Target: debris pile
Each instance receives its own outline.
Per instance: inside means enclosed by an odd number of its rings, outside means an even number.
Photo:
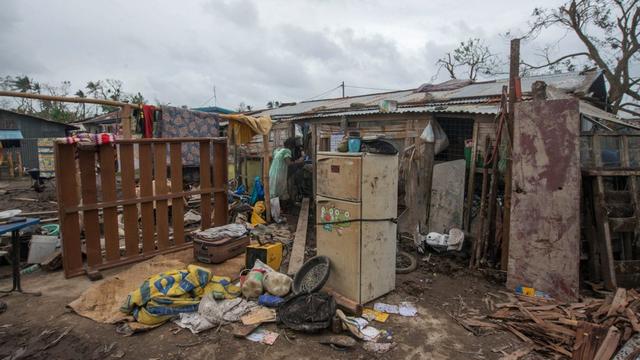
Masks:
[[[576,359],[608,359],[636,333],[640,333],[640,323],[638,319],[640,308],[640,293],[632,289],[628,290],[621,289],[603,299],[590,298],[577,303],[567,303],[563,304],[547,299],[524,296],[511,297],[511,301],[494,306],[498,309],[488,316],[474,316],[460,321],[463,326],[472,330],[487,329],[504,329],[512,333],[526,344],[524,348],[516,351],[520,357],[534,351]]]

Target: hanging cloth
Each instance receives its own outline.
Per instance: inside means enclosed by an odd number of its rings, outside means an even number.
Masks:
[[[153,122],[156,108],[152,105],[144,105],[143,108],[143,138],[153,138]]]

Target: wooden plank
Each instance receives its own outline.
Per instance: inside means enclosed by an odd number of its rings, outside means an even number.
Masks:
[[[640,170],[636,169],[604,169],[592,168],[588,168],[582,170],[583,175],[588,176],[640,176]]]
[[[579,285],[580,239],[580,181],[579,138],[580,134],[578,100],[570,99],[545,101],[523,102],[516,104],[512,159],[513,164],[509,256],[507,287],[511,290],[520,285],[532,287],[548,293],[554,298],[564,302],[577,300]]]
[[[573,360],[589,360],[593,359],[607,333],[607,328],[605,327],[583,321],[579,321],[576,330],[576,340],[574,343],[572,357]]]
[[[113,146],[109,144],[99,146],[100,172],[102,200],[104,202],[116,201],[117,197],[116,188],[115,150]],[[117,210],[114,206],[113,208],[105,208],[103,211],[103,225],[105,242],[106,260],[113,261],[120,258],[118,225],[117,214]]]
[[[585,209],[583,221],[585,228],[585,235],[588,245],[589,280],[599,283],[601,274],[598,248],[597,231],[595,224],[596,222],[594,212],[594,198],[591,186],[583,186],[583,195],[582,197]],[[592,179],[583,179],[583,181],[592,181]]]
[[[87,266],[91,269],[102,262],[102,250],[100,242],[100,230],[98,210],[88,210],[83,213],[85,240],[87,260]],[[93,204],[97,202],[96,170],[95,157],[95,151],[87,151],[79,150],[79,160],[81,184],[82,204]]]
[[[170,147],[171,171],[171,191],[174,192],[183,192],[182,158],[182,143],[172,143],[168,146]],[[172,217],[173,237],[176,246],[185,242],[184,235],[184,202],[182,198],[172,200],[171,213]]]
[[[467,175],[468,181],[467,195],[465,211],[465,217],[464,226],[466,231],[469,232],[471,228],[471,214],[475,189],[475,183],[476,163],[478,147],[479,138],[478,137],[478,131],[479,123],[476,121],[474,121],[473,132],[473,143],[470,167]]]
[[[618,346],[619,341],[621,336],[620,332],[615,326],[611,326],[608,330],[606,335],[603,341],[597,351],[594,357],[594,360],[610,360]]]
[[[161,144],[176,143],[193,142],[210,141],[214,143],[227,143],[227,137],[176,137],[174,138],[151,138],[129,139],[118,139],[113,142],[116,144],[146,144],[144,143]]]
[[[213,176],[213,184],[214,188],[222,188],[226,190],[223,192],[218,192],[214,194],[214,213],[213,226],[219,226],[227,224],[228,220],[228,212],[226,188],[227,188],[227,173],[228,169],[227,164],[227,151],[226,144],[222,143],[216,143],[214,147]]]
[[[636,228],[637,221],[635,217],[627,217],[623,218],[609,218],[610,228],[611,226],[611,231],[616,232],[634,232]]]
[[[209,141],[199,143],[200,149],[200,188],[211,188],[211,146]],[[201,229],[207,229],[211,227],[211,199],[212,197],[210,193],[201,194],[200,214],[201,212]]]
[[[153,196],[153,168],[151,144],[140,144],[139,149],[140,185],[140,197]],[[154,211],[152,202],[145,202],[140,204],[143,245],[143,252],[154,251],[156,247],[154,237]]]
[[[135,205],[145,203],[151,203],[155,201],[170,200],[196,195],[216,193],[225,193],[225,190],[221,188],[209,188],[205,189],[193,190],[174,193],[173,192],[160,195],[148,196],[123,200],[119,200],[106,202],[100,202],[93,204],[81,205],[67,208],[66,211],[68,213],[91,210],[114,208],[122,207],[126,205]]]
[[[167,180],[167,147],[166,143],[156,143],[154,146],[154,169],[155,195],[164,195],[168,193]],[[162,250],[169,248],[169,234],[168,211],[168,204],[167,200],[156,200],[156,226],[158,249]]]
[[[302,200],[301,209],[299,213],[295,236],[288,267],[288,274],[292,275],[298,272],[304,261],[308,220],[309,212],[309,198],[306,197]]]
[[[74,206],[78,204],[79,200],[76,175],[78,171],[76,167],[75,154],[75,146],[71,144],[56,144],[54,148],[55,154],[55,159],[56,187],[58,203],[61,235],[63,252],[63,265],[66,278],[83,272],[83,265],[81,249],[79,214],[75,213],[68,214],[63,210],[68,206]]]
[[[640,174],[630,176],[629,181],[629,188],[631,192],[632,200],[634,207],[635,226],[633,238],[628,241],[633,242],[640,240],[640,184],[638,179]],[[628,136],[623,136],[621,139],[622,150],[625,155],[625,163],[623,163],[623,166],[630,166],[630,149],[629,140]]]
[[[136,199],[135,169],[134,162],[134,153],[133,144],[120,144],[121,181],[122,179],[121,188],[123,199]],[[124,228],[125,238],[125,250],[126,256],[132,256],[139,253],[139,243],[138,218],[137,205],[123,205]]]
[[[600,245],[600,254],[601,268],[603,280],[606,289],[611,290],[616,288],[617,284],[614,266],[612,243],[610,225],[605,212],[606,207],[604,182],[601,176],[598,176],[592,181],[594,201],[595,206],[594,211],[596,223],[596,227],[598,232],[598,242]],[[601,147],[601,138],[597,135],[592,136],[591,151],[593,161],[597,167],[602,166]]]

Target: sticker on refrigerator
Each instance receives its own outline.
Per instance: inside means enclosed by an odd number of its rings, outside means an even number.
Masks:
[[[333,231],[334,227],[338,233],[343,228],[349,227],[351,225],[350,218],[350,212],[347,210],[343,210],[338,208],[332,207],[327,208],[323,206],[321,208],[321,220],[323,223],[323,229],[326,231]]]

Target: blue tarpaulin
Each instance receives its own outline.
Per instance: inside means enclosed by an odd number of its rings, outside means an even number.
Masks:
[[[20,130],[0,130],[0,140],[19,140],[24,139]]]

